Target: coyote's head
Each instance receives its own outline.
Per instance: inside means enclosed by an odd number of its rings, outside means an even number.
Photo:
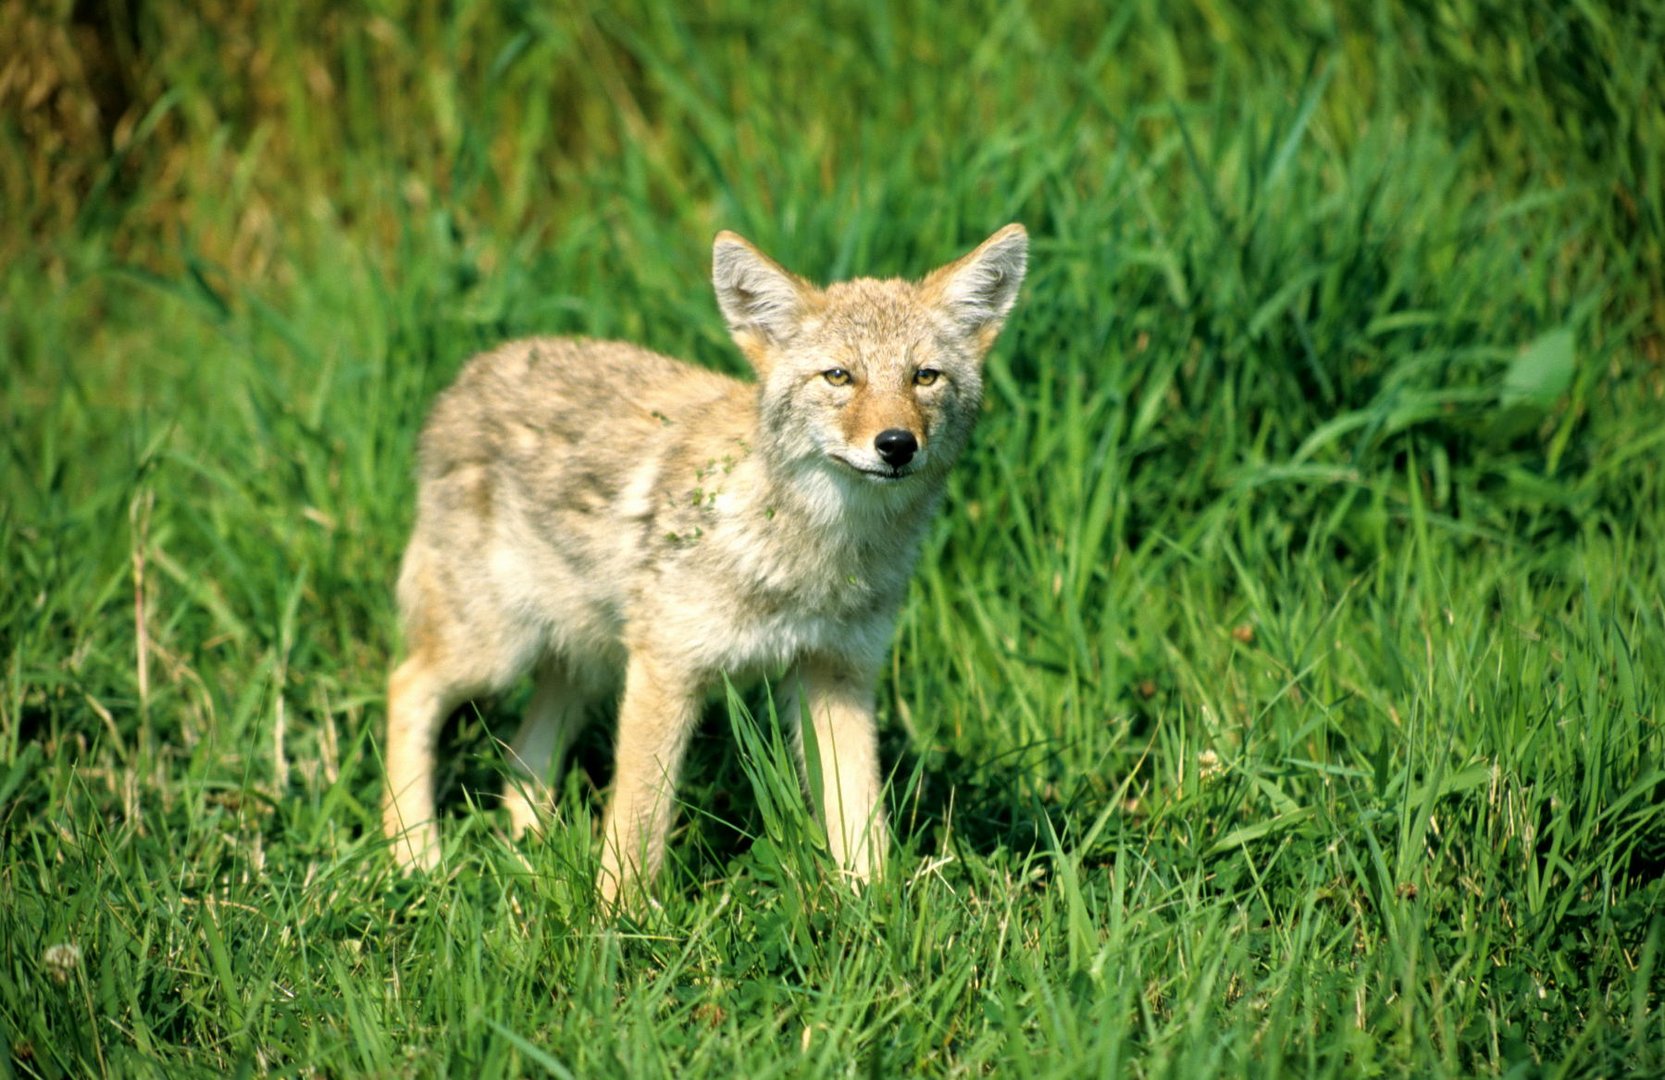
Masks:
[[[762,450],[773,461],[825,472],[842,483],[910,488],[909,479],[924,474],[940,476],[964,448],[980,406],[982,361],[1016,298],[1026,268],[1027,234],[1020,224],[1002,228],[969,254],[915,281],[858,279],[820,289],[784,269],[738,235],[724,231],[715,238],[713,279],[720,305],[735,340],[759,378]]]

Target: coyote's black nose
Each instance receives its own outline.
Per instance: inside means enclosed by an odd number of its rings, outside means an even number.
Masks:
[[[902,429],[888,429],[878,434],[874,444],[876,449],[885,463],[895,468],[900,468],[909,462],[918,450],[917,438],[909,431]]]

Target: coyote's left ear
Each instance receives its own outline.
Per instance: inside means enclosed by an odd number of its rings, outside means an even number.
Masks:
[[[1014,223],[1000,229],[970,253],[928,275],[921,285],[926,298],[951,317],[966,335],[974,337],[981,349],[987,350],[992,344],[1015,301],[1026,270],[1028,238],[1023,225]]]
[[[814,288],[779,265],[737,234],[725,230],[716,236],[713,247],[713,282],[719,305],[734,339],[760,374],[766,366],[770,348],[789,339],[813,302]]]

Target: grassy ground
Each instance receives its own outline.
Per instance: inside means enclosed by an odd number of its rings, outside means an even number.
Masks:
[[[356,12],[234,2],[49,6],[6,0],[0,66],[0,826],[0,1072],[29,1075],[777,1074],[1655,1074],[1665,1071],[1665,599],[1665,374],[1663,20],[1653,5],[1438,3],[1120,5],[1103,17],[1077,5],[770,5],[696,14],[688,6],[378,5]],[[445,873],[415,881],[394,874],[376,826],[383,679],[395,645],[389,587],[410,514],[412,440],[428,400],[473,349],[525,331],[615,335],[735,370],[706,279],[710,235],[731,226],[816,278],[923,271],[1012,219],[1034,235],[1030,284],[990,368],[990,406],[910,593],[880,698],[899,842],[893,877],[857,898],[832,885],[766,701],[756,692],[714,704],[697,746],[659,910],[615,922],[597,914],[591,889],[606,737],[586,745],[550,838],[516,851],[503,839],[491,729],[511,723],[525,692],[457,719]]]

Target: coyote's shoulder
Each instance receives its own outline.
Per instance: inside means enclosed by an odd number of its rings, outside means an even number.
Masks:
[[[757,379],[747,383],[622,343],[548,338],[517,341],[473,359],[436,402],[421,440],[416,524],[400,575],[399,596],[409,655],[390,682],[387,827],[405,857],[429,864],[438,854],[432,819],[431,764],[437,721],[462,698],[499,690],[528,668],[537,673],[538,690],[512,753],[529,777],[508,795],[516,830],[535,820],[534,797],[595,702],[622,687],[617,774],[604,851],[604,892],[657,862],[669,816],[669,788],[705,687],[717,678],[787,670],[785,686],[802,697],[838,808],[822,806],[840,864],[863,877],[878,863],[882,837],[872,725],[872,689],[924,530],[942,498],[947,471],[968,441],[981,401],[981,363],[1022,281],[1027,237],[1014,225],[919,283],[862,279],[818,290],[726,232],[715,244],[714,276],[721,308]]]

